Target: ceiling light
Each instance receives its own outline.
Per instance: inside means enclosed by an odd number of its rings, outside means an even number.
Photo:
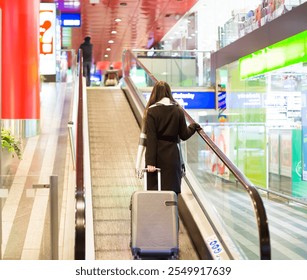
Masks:
[[[115,42],[113,40],[109,40],[108,43],[113,44]]]
[[[64,7],[66,8],[79,7],[80,5],[80,1],[76,1],[75,0],[68,2],[69,3],[65,2],[64,3]]]
[[[111,48],[108,48],[105,50],[110,51],[111,51]]]
[[[117,34],[117,31],[113,30],[112,29],[111,34]]]
[[[104,57],[108,57],[107,53],[106,55],[105,53]]]
[[[116,18],[115,21],[116,22],[120,22],[123,21],[119,18]]]

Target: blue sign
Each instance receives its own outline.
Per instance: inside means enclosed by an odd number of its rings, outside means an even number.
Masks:
[[[98,73],[94,73],[96,74],[91,74],[90,79],[91,81],[100,82],[102,79],[100,74]]]
[[[216,107],[215,96],[215,92],[205,91],[181,91],[179,92],[175,91],[177,92],[172,92],[172,94],[175,100],[185,109],[215,109]],[[147,102],[148,101],[151,93],[149,92],[147,92],[143,94],[145,98]]]
[[[81,17],[80,13],[63,13],[60,15],[61,25],[63,27],[80,27],[81,25]]]
[[[215,109],[216,107],[216,101],[215,92],[205,91],[181,91],[177,92],[172,92],[174,98],[183,108],[188,109]]]
[[[265,94],[261,93],[253,92],[231,92],[233,93],[227,95],[227,108],[235,109],[240,108],[263,108],[264,104],[264,100]]]

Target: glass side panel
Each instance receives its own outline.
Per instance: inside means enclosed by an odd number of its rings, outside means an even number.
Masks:
[[[233,241],[235,244],[235,250],[238,250],[243,259],[260,259],[258,229],[254,210],[250,196],[242,185],[236,180],[234,176],[218,158],[207,145],[198,135],[195,135],[186,142],[185,141],[183,146],[185,151],[186,164],[193,177],[193,182],[198,182],[192,186],[205,209],[210,205],[211,211],[217,213],[219,218],[219,223],[215,223],[228,248],[233,248]]]

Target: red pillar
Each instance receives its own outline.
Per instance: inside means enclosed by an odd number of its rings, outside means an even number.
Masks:
[[[16,1],[8,0],[0,0],[0,7],[2,10],[2,66],[2,103],[2,119],[40,119],[40,105],[39,94],[40,90],[39,67],[39,14],[40,0],[20,0]]]

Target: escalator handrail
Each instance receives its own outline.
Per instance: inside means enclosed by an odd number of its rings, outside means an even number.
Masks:
[[[202,129],[198,131],[199,135],[216,155],[234,175],[236,178],[243,186],[252,200],[252,204],[254,208],[258,230],[260,250],[260,260],[271,260],[271,249],[269,229],[268,225],[268,221],[263,201],[257,189],[246,177],[239,169],[222,151],[206,133]],[[126,50],[125,54],[127,53],[135,60],[138,65],[144,69],[147,75],[151,77],[154,82],[158,81],[150,72],[137,58],[130,50]],[[195,122],[191,116],[184,110],[185,117],[190,124]],[[123,71],[124,75],[129,74],[129,73]]]
[[[75,260],[85,260],[85,198],[84,175],[84,159],[83,152],[84,154],[83,129],[83,75],[82,70],[83,66],[82,51],[83,50],[79,49],[78,54],[79,61],[78,70],[79,85],[78,92],[78,100],[77,119],[76,142],[76,181],[75,204],[75,250],[74,254]]]

